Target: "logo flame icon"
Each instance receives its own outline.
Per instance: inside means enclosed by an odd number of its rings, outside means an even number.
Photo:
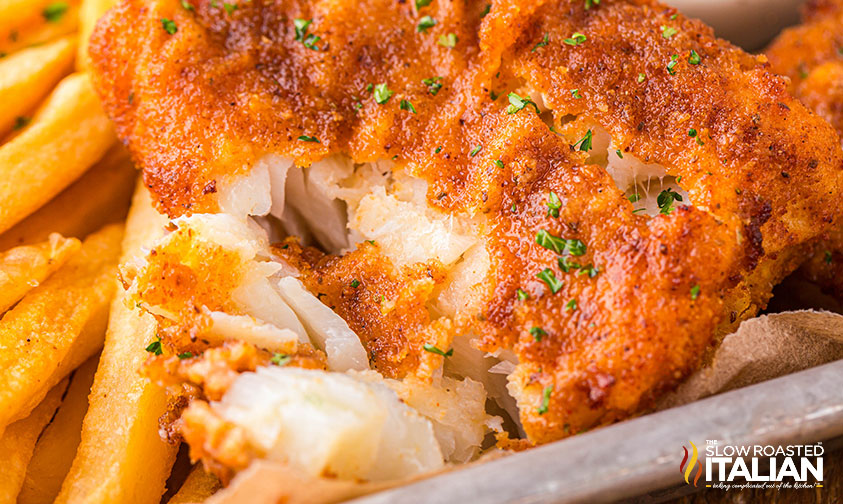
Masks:
[[[689,440],[692,450],[689,461],[689,453],[687,448],[683,446],[684,456],[680,465],[680,474],[684,474],[684,479],[687,484],[691,484],[690,477],[692,471],[698,460],[698,451],[696,446],[693,442]],[[699,464],[692,484],[696,487],[699,479],[700,479],[702,471],[702,464]],[[687,461],[687,467],[685,466]]]

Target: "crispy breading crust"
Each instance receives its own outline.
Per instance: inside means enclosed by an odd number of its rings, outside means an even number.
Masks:
[[[532,442],[545,442],[635,414],[694,370],[718,338],[765,304],[772,286],[795,267],[805,243],[830,229],[841,210],[841,152],[833,129],[788,95],[786,81],[769,73],[764,62],[714,38],[710,29],[652,1],[605,1],[586,10],[582,2],[495,2],[484,18],[484,2],[435,2],[417,14],[412,3],[381,0],[350,2],[272,2],[253,0],[228,13],[206,1],[190,0],[194,10],[184,10],[176,0],[126,0],[100,23],[91,44],[97,87],[163,209],[172,215],[216,209],[214,191],[224,176],[243,172],[258,156],[270,152],[291,156],[303,166],[334,152],[345,152],[358,162],[396,157],[399,167],[428,181],[428,204],[453,213],[486,214],[492,226],[485,240],[492,268],[478,295],[483,313],[459,315],[455,326],[478,335],[485,350],[512,346],[521,361],[514,375],[522,422]],[[504,94],[523,86],[542,92],[558,127],[568,113],[608,130],[620,150],[681,177],[692,204],[653,218],[632,214],[632,206],[605,171],[572,146],[577,139],[554,134],[530,108],[507,115],[505,99],[491,100],[490,92]],[[384,330],[371,337],[362,321],[374,321],[371,303],[347,291],[349,275],[370,271],[365,252],[323,260],[318,292],[359,331],[369,350],[404,349],[419,342],[400,330]],[[535,243],[542,228],[561,238],[582,240],[588,251],[578,261],[600,269],[596,277],[560,272],[555,253]],[[308,30],[322,38],[316,52],[296,40],[292,18],[314,19]],[[553,294],[535,275],[549,267],[565,285]],[[366,85],[384,83],[396,94],[379,106]],[[558,218],[548,217],[546,201],[551,190],[564,202]],[[436,17],[437,25],[423,33],[415,28],[424,13]],[[442,76],[442,90],[432,96],[422,79]],[[174,19],[179,31],[168,35],[160,19]],[[450,33],[457,35],[453,48],[436,43]],[[402,99],[411,101],[417,113],[398,107]],[[298,141],[300,134],[319,138],[319,143]],[[661,26],[675,27],[677,34],[665,37]],[[530,292],[528,300],[518,300],[517,288]],[[578,32],[586,36],[580,44],[568,42]],[[540,339],[529,330],[538,326],[546,333]]]

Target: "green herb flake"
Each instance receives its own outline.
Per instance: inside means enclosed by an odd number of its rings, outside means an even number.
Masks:
[[[543,39],[539,42],[532,48],[531,52],[536,52],[539,48],[547,46],[549,38],[549,33],[545,33]]]
[[[227,14],[231,15],[234,11],[238,9],[238,5],[237,4],[223,3],[223,6]]]
[[[373,89],[373,85],[374,84],[370,83],[365,87],[365,91],[371,93]]]
[[[415,0],[415,6],[417,10],[418,10],[431,4],[433,0]]]
[[[182,8],[183,8],[188,11],[193,11],[194,9],[194,7],[186,0],[180,0],[180,1]]]
[[[691,299],[695,301],[698,297],[700,293],[700,286],[698,285],[694,285],[690,290]]]
[[[615,152],[618,157],[618,158],[623,159],[623,155],[621,150],[619,149],[618,148]]]
[[[393,91],[389,90],[386,83],[382,83],[374,86],[374,96],[376,103],[381,105],[386,104],[394,93]]]
[[[18,116],[15,120],[13,127],[14,130],[20,130],[27,126],[30,122],[31,119],[27,117],[22,116]]]
[[[536,277],[546,283],[549,288],[553,294],[557,293],[563,286],[564,284],[561,280],[557,279],[552,270],[548,268],[546,268],[536,275]]]
[[[553,386],[549,385],[543,389],[542,396],[541,406],[537,409],[537,413],[540,415],[547,413],[550,399],[553,388]]]
[[[437,147],[434,151],[436,154],[440,153],[443,147],[441,145]]]
[[[161,21],[163,29],[169,34],[172,35],[176,33],[178,29],[176,23],[173,21],[162,17]]]
[[[583,152],[587,152],[591,150],[592,146],[593,134],[591,129],[589,129],[583,138],[582,138],[572,146],[576,148],[578,146],[578,150]]]
[[[271,363],[278,366],[284,366],[289,363],[293,359],[290,355],[282,353],[275,352],[270,360]]]
[[[319,42],[322,39],[314,34],[307,34],[309,28],[312,23],[312,19],[308,20],[297,18],[293,20],[296,34],[295,41],[301,41],[306,48],[317,51],[321,50],[315,44]]]
[[[824,250],[824,262],[829,265],[832,264],[832,254],[830,251],[826,250],[825,252]]]
[[[505,166],[502,160],[498,159],[494,161],[494,163],[497,167],[501,169]]]
[[[559,218],[559,211],[562,205],[561,201],[556,193],[550,190],[546,203],[548,210],[547,215],[555,218]]]
[[[193,354],[191,352],[187,351],[188,352],[184,352],[177,355],[177,357],[181,360],[194,357],[193,356]]]
[[[585,0],[585,2],[584,6],[585,10],[590,10],[591,8],[596,6],[600,4],[600,0]]]
[[[510,92],[508,95],[509,104],[506,110],[506,114],[515,114],[529,105],[533,106],[538,115],[540,112],[538,106],[528,96],[522,97],[514,92]]]
[[[426,33],[426,31],[436,25],[437,21],[432,17],[428,15],[422,17],[419,22],[417,26],[417,31],[421,33]]]
[[[530,297],[528,293],[519,287],[517,290],[517,296],[519,300],[524,301],[529,299]]]
[[[689,58],[688,59],[688,63],[692,65],[696,65],[700,64],[701,60],[699,53],[692,49],[690,52]]]
[[[657,197],[657,203],[661,214],[668,215],[672,212],[674,201],[683,201],[682,196],[674,191],[670,188],[661,191]]]
[[[443,86],[441,82],[442,78],[441,76],[439,77],[435,77],[424,79],[423,78],[422,83],[428,87],[428,91],[430,94],[435,96],[440,90]]]
[[[577,307],[578,307],[577,300],[575,299],[571,299],[566,303],[565,307],[565,311],[576,311]]]
[[[402,99],[400,102],[399,107],[401,110],[405,110],[409,111],[414,114],[416,114],[416,110],[412,103],[405,99]]]
[[[646,75],[643,73],[639,73],[638,75],[637,82],[640,83],[644,82],[645,78],[646,80]]]
[[[634,203],[640,201],[641,197],[639,193],[635,191],[635,193],[629,195],[627,198],[631,203]]]
[[[666,65],[667,70],[670,75],[675,75],[676,71],[675,72],[675,68],[678,64],[678,55],[673,54],[670,58],[670,62]]]
[[[491,9],[491,4],[486,4],[486,5],[484,9],[481,13],[480,17],[481,19],[488,15]]]
[[[669,39],[678,33],[679,32],[675,28],[663,25],[659,28],[661,28],[663,38],[668,39]]]
[[[358,288],[361,283],[358,279],[354,279],[350,284],[351,287],[356,289],[357,288]]]
[[[573,98],[576,99],[581,99],[582,97],[580,94],[579,89],[571,89],[570,91]]]
[[[587,250],[586,246],[580,239],[564,239],[553,235],[543,228],[536,234],[536,243],[549,250],[552,250],[558,254],[565,255],[581,256],[585,254]]]
[[[457,36],[453,33],[449,33],[446,35],[440,35],[437,41],[437,44],[444,47],[453,48],[459,40]]]
[[[453,348],[449,349],[446,353],[437,347],[433,345],[425,343],[423,347],[425,351],[439,355],[444,357],[448,357],[452,356],[454,352]]]
[[[599,267],[592,266],[594,265],[590,263],[584,267],[582,267],[578,273],[578,276],[586,275],[590,278],[596,277],[599,273]]]
[[[568,45],[577,46],[585,42],[587,38],[583,33],[576,32],[569,38],[564,39],[563,42]]]
[[[473,157],[477,155],[482,149],[482,145],[480,144],[479,144],[473,148],[469,153],[470,156]]]
[[[155,341],[154,341],[148,345],[145,349],[147,352],[152,353],[157,356],[163,353],[161,340],[160,337]]]
[[[533,337],[536,342],[540,342],[541,341],[543,336],[547,335],[547,334],[542,328],[535,326],[533,326],[529,331],[529,332]]]
[[[68,3],[64,1],[57,1],[49,4],[42,10],[42,15],[46,21],[53,23],[58,22],[69,9]]]
[[[302,135],[297,138],[297,140],[305,142],[320,143],[321,143],[317,137],[313,136]]]

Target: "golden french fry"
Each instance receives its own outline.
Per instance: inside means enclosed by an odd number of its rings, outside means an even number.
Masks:
[[[89,68],[90,63],[87,50],[90,37],[96,23],[99,18],[116,3],[116,0],[82,0],[79,17],[79,40],[76,64],[77,70],[85,70]]]
[[[116,269],[123,226],[111,225],[85,240],[80,250],[70,258],[68,262],[40,286],[34,289],[0,319],[0,426],[5,426],[26,416],[43,398],[49,389],[98,350],[102,345],[108,314],[109,302],[114,294]]]
[[[80,248],[80,242],[74,238],[65,238],[58,234],[52,234],[47,241],[37,245],[16,247],[0,254],[0,314],[2,314],[21,299],[28,292],[43,281],[65,263],[70,256]]]
[[[29,463],[20,493],[17,498],[17,504],[37,504],[53,502],[72,463],[79,443],[83,419],[88,407],[88,396],[98,364],[98,356],[93,356],[74,371],[66,394],[52,421],[45,429],[38,440]]]
[[[78,23],[79,0],[0,0],[0,55],[9,54],[20,49],[49,41],[76,31]]]
[[[46,395],[41,402],[28,416],[8,426],[0,440],[0,496],[0,502],[7,503],[14,502],[21,488],[27,467],[40,434],[53,415],[60,402],[63,394],[67,387],[67,378],[53,387]]]
[[[157,503],[163,493],[178,447],[167,443],[158,435],[158,418],[167,411],[166,393],[138,373],[148,354],[144,348],[155,339],[156,323],[150,315],[127,305],[125,292],[121,287],[112,303],[105,345],[91,392],[89,408],[83,424],[81,441],[74,462],[57,499],[56,503]],[[161,235],[167,220],[153,209],[146,188],[139,183],[129,216],[123,246],[123,264],[140,254],[142,247]]]
[[[70,72],[73,64],[76,42],[75,37],[65,37],[47,45],[26,49],[0,60],[0,139],[14,127],[21,128],[29,120],[28,116],[54,87],[59,80]]]
[[[191,470],[188,476],[178,491],[168,502],[168,504],[200,504],[222,487],[219,479],[212,474],[206,472],[200,463],[195,465]]]
[[[57,232],[63,235],[83,238],[107,224],[122,221],[126,216],[137,176],[137,172],[132,165],[127,151],[119,143],[115,143],[105,157],[79,179],[39,210],[0,235],[0,250],[5,250],[17,246],[36,243],[47,239],[52,232]]]
[[[110,148],[116,139],[113,127],[103,111],[86,74],[74,74],[63,79],[45,104],[21,134],[0,147],[0,232],[5,231],[47,202],[78,178]]]

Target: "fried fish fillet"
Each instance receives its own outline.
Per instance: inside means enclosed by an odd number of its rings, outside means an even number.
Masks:
[[[811,0],[803,6],[803,25],[785,30],[766,51],[773,71],[789,77],[791,90],[803,103],[829,122],[843,138],[843,2],[836,0]],[[813,250],[801,270],[806,277],[822,286],[824,290],[839,300],[843,300],[843,228],[837,228],[829,233]]]
[[[773,286],[799,265],[813,240],[834,227],[841,213],[841,149],[834,130],[788,94],[786,81],[770,72],[765,62],[715,38],[711,29],[653,0],[604,0],[600,2],[438,1],[252,1],[227,4],[202,0],[125,0],[99,23],[90,45],[96,86],[162,210],[172,217],[208,213],[267,215],[263,222],[310,234],[322,250],[288,241],[272,248],[272,259],[292,268],[307,290],[340,315],[363,343],[373,368],[391,379],[433,380],[440,369],[465,376],[445,349],[480,350],[501,359],[525,434],[534,443],[548,442],[639,413],[701,365],[720,338],[767,304]],[[190,279],[168,294],[200,312],[205,268],[222,267],[184,260]],[[189,325],[194,342],[208,326],[170,316],[168,325]],[[330,233],[333,212],[341,217],[340,232]]]

